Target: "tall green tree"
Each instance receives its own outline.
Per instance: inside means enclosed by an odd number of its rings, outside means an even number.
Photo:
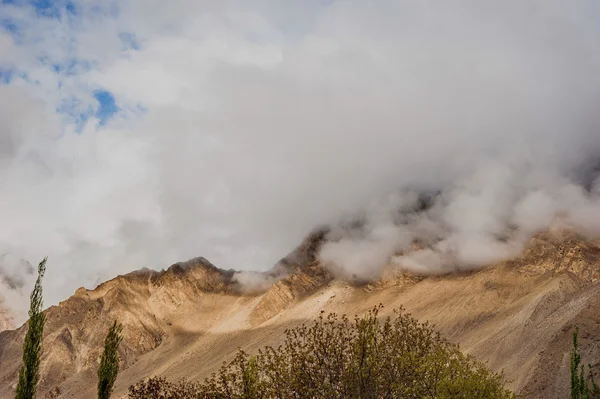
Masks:
[[[581,360],[581,356],[579,352],[578,343],[578,327],[573,334],[573,347],[571,352],[570,373],[570,379],[571,399],[580,399],[580,391],[579,376],[578,371]]]
[[[581,355],[579,351],[578,340],[578,330],[577,326],[573,335],[573,347],[571,353],[570,375],[571,379],[571,399],[585,399],[600,398],[600,387],[595,382],[591,370],[591,366],[589,366],[589,384],[585,376],[585,370],[584,365],[581,364]]]
[[[118,348],[123,338],[122,333],[123,326],[115,320],[108,333],[105,339],[104,351],[101,360],[100,367],[98,371],[98,399],[109,399],[112,393],[119,369],[119,365]]]
[[[42,342],[45,319],[45,315],[42,311],[43,304],[42,281],[46,268],[47,257],[38,264],[38,276],[33,290],[30,297],[30,305],[28,327],[23,346],[23,365],[19,372],[19,378],[16,393],[16,399],[35,399],[39,377],[40,358],[42,349]]]

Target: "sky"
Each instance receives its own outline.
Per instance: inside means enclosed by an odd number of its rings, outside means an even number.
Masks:
[[[267,270],[316,227],[358,217],[366,221],[359,232],[343,227],[334,229],[332,243],[323,250],[322,260],[369,278],[387,259],[420,235],[435,236],[435,246],[414,258],[398,260],[416,269],[445,269],[449,252],[457,263],[474,266],[508,255],[522,244],[526,235],[546,227],[559,211],[584,230],[597,233],[600,151],[600,68],[600,6],[593,0],[426,1],[384,0],[373,2],[346,0],[271,1],[185,0],[58,1],[4,0],[0,1],[0,249],[2,274],[23,282],[17,288],[0,283],[0,293],[6,305],[23,315],[34,273],[21,260],[34,264],[47,255],[46,302],[53,305],[83,286],[89,288],[116,275],[144,267],[156,269],[201,255],[220,267],[242,270]],[[397,219],[397,210],[415,206],[415,192],[442,193],[425,217]]]

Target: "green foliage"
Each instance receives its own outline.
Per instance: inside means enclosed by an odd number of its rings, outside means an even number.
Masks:
[[[139,399],[197,399],[200,391],[200,385],[183,380],[176,383],[169,382],[163,378],[153,377],[145,381],[129,387],[129,397]],[[212,399],[218,399],[217,395]]]
[[[98,372],[98,399],[109,399],[113,389],[119,370],[119,365],[118,348],[122,340],[122,325],[115,320],[108,333],[105,339],[105,343],[104,350]]]
[[[589,373],[587,381],[585,375],[585,367],[581,363],[581,355],[579,351],[578,336],[578,327],[573,334],[573,348],[571,354],[570,375],[571,399],[592,399],[600,398],[600,387],[595,382],[591,370],[591,366],[588,365]]]
[[[380,306],[373,309],[364,317],[351,320],[344,316],[322,314],[311,326],[304,325],[287,330],[284,343],[277,348],[266,347],[253,357],[240,350],[232,362],[224,364],[219,371],[200,384],[191,384],[177,396],[154,396],[143,390],[150,386],[148,380],[130,387],[129,397],[133,399],[156,399],[160,398],[179,399],[252,399],[256,398],[297,399],[320,398],[329,399],[420,398],[461,399],[503,399],[514,398],[514,394],[504,388],[505,380],[504,375],[491,372],[485,365],[461,353],[457,346],[449,342],[427,324],[423,324],[398,309],[394,318],[379,319]],[[158,379],[151,379],[155,393],[164,387]]]
[[[261,397],[260,393],[257,388],[258,388],[259,374],[257,366],[256,358],[254,356],[249,358],[249,360],[242,363],[241,373],[242,375],[243,398],[248,399],[258,399]]]
[[[30,303],[28,327],[23,346],[23,365],[19,372],[19,377],[16,392],[16,399],[35,399],[39,377],[40,358],[42,349],[42,343],[45,320],[45,315],[42,311],[43,304],[42,281],[45,271],[47,258],[45,258],[38,264],[38,276],[33,290],[30,297]]]

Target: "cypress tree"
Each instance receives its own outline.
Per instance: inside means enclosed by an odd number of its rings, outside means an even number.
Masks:
[[[578,348],[578,329],[577,326],[573,335],[573,346],[571,354],[570,372],[571,382],[571,399],[580,399],[580,380],[578,372],[579,366],[581,359]]]
[[[581,356],[578,345],[578,329],[577,326],[573,335],[573,346],[571,354],[571,362],[570,366],[571,378],[571,399],[591,399],[600,397],[600,387],[595,382],[591,370],[591,365],[588,365],[589,371],[588,379],[586,379],[585,372],[585,368],[583,364],[581,364]]]
[[[109,399],[112,393],[119,369],[119,365],[118,348],[122,339],[122,325],[115,320],[108,333],[105,339],[104,351],[101,360],[100,367],[98,371],[98,399]]]
[[[38,276],[33,290],[30,297],[30,304],[28,330],[25,336],[23,347],[23,365],[19,372],[19,376],[16,394],[16,399],[31,399],[35,398],[39,376],[40,357],[42,349],[42,342],[45,319],[45,315],[42,311],[43,304],[42,287],[42,281],[45,271],[47,258],[45,258],[38,264]]]

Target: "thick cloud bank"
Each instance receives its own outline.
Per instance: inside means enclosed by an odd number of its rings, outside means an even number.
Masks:
[[[116,274],[143,267],[157,268],[200,255],[223,268],[263,271],[292,248],[315,226],[349,220],[335,228],[320,257],[350,273],[367,278],[416,240],[426,241],[428,249],[394,261],[415,270],[437,272],[456,267],[472,267],[514,253],[528,234],[548,225],[559,211],[571,222],[593,233],[600,232],[598,168],[600,164],[600,8],[595,1],[578,0],[472,1],[297,1],[193,1],[153,2],[132,0],[115,2],[78,1],[50,13],[21,2],[0,4],[0,14],[12,24],[0,25],[0,132],[0,252],[35,263],[44,256],[49,256],[46,284],[48,305],[69,295],[80,285],[91,286]],[[110,107],[98,93],[109,93],[116,103]],[[418,213],[424,192],[428,197],[426,211]]]

